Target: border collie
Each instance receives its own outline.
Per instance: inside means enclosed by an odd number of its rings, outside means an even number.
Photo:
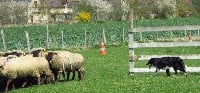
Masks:
[[[146,65],[149,65],[149,70],[153,65],[153,67],[157,67],[156,68],[155,74],[158,74],[161,68],[162,69],[166,70],[167,77],[168,76],[170,76],[170,70],[168,70],[172,67],[174,69],[175,73],[175,75],[177,74],[177,70],[181,70],[180,71],[184,72],[184,75],[187,76],[186,68],[184,63],[182,59],[179,57],[163,57],[159,58],[151,58]]]

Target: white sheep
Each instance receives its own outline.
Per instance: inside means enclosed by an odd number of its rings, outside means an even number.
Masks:
[[[63,74],[65,80],[65,71],[67,71],[67,80],[69,80],[70,71],[71,72],[73,72],[73,76],[72,79],[74,80],[75,75],[75,71],[78,71],[78,76],[80,81],[81,79],[82,81],[84,74],[85,71],[83,67],[84,63],[84,59],[82,55],[77,53],[73,53],[66,51],[55,51],[51,52],[48,52],[48,56],[47,54],[46,58],[49,62],[50,63],[50,67],[55,75],[55,79],[57,80],[57,76],[58,76],[60,70],[61,72],[62,70]]]
[[[68,73],[67,78],[69,81],[69,75],[70,73],[68,72],[73,72],[72,80],[74,80],[75,76],[75,71],[78,71],[78,76],[79,80],[82,80],[85,73],[85,71],[83,67],[84,63],[84,57],[80,54],[76,53],[72,53],[70,56],[71,58],[71,62],[72,66],[71,69],[65,69],[68,71],[67,75]]]
[[[64,78],[65,80],[65,71],[67,71],[67,80],[69,80],[69,78],[70,72],[74,72],[73,73],[72,79],[74,80],[75,75],[75,71],[78,71],[78,74],[79,80],[82,80],[84,75],[85,71],[83,67],[84,63],[84,59],[82,55],[81,54],[73,53],[66,51],[44,51],[46,50],[42,48],[39,48],[35,49],[31,52],[35,58],[36,57],[41,56],[45,56],[48,61],[49,61],[50,65],[50,67],[53,73],[54,73],[55,79],[56,81],[59,80],[59,77],[62,72]]]
[[[31,56],[21,56],[23,57],[19,57],[5,60],[1,60],[0,65],[0,77],[3,77],[7,79],[5,90],[6,93],[8,91],[8,87],[11,82],[12,81],[17,78],[32,77],[38,78],[37,79],[37,84],[40,85],[40,76],[44,74],[48,75],[46,76],[52,76],[51,71],[49,67],[49,63],[47,61],[44,57],[37,57],[35,58]]]

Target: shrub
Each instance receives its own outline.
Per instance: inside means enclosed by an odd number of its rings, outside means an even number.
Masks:
[[[77,13],[79,14],[75,16],[75,20],[82,21],[87,22],[85,21],[90,21],[91,19],[91,14],[88,12],[79,12],[81,13]]]

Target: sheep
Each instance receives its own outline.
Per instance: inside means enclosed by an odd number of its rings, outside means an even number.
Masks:
[[[40,48],[36,48],[32,49],[31,55],[32,53],[33,55],[33,57],[44,57],[45,55],[45,50],[46,52],[45,48],[38,47]]]
[[[35,50],[30,53],[32,53],[34,57],[45,56],[48,61],[49,61],[50,65],[50,67],[53,73],[54,73],[55,79],[57,82],[59,78],[58,76],[61,76],[59,75],[62,71],[62,73],[65,80],[65,71],[67,71],[67,80],[69,80],[70,71],[71,72],[73,72],[72,80],[74,80],[75,76],[75,71],[78,71],[78,74],[79,80],[82,80],[85,72],[84,67],[83,69],[84,60],[83,56],[81,54],[73,53],[66,51],[49,51],[46,53],[45,49],[41,48],[39,48],[35,49]],[[57,61],[52,61],[52,60],[56,60]]]
[[[70,58],[72,62],[71,65],[72,63],[72,68],[71,69],[67,68],[66,70],[68,73],[67,72],[68,76],[67,74],[67,80],[69,80],[69,75],[70,73],[68,72],[73,72],[72,80],[74,80],[75,76],[75,71],[78,71],[78,76],[79,80],[82,80],[85,73],[85,71],[83,67],[84,63],[84,58],[81,54],[75,53],[73,53],[69,56],[72,58]]]
[[[17,78],[21,78],[32,77],[37,78],[37,84],[40,85],[40,79],[41,75],[51,76],[51,71],[49,67],[49,63],[47,61],[44,57],[36,57],[36,58],[29,56],[21,56],[23,57],[19,57],[6,60],[6,62],[1,61],[0,64],[0,77],[6,78],[7,79],[6,83],[5,92],[9,91],[8,90],[8,87],[11,82],[15,79]]]
[[[85,71],[83,67],[84,63],[84,59],[82,55],[77,53],[73,53],[65,51],[56,51],[52,52],[48,52],[47,57],[46,55],[46,59],[49,61],[50,65],[50,67],[53,71],[54,70],[55,77],[57,80],[58,73],[59,71],[63,71],[64,74],[65,71],[67,71],[67,80],[69,80],[70,71],[71,72],[73,72],[72,80],[74,80],[75,76],[75,71],[78,71],[78,76],[79,80],[82,80],[84,75]],[[65,80],[65,75],[63,74],[63,76]]]
[[[2,54],[3,57],[6,57],[10,55],[16,55],[17,57],[24,56],[25,56],[25,52],[24,52],[20,50],[12,50],[14,51],[9,51]]]

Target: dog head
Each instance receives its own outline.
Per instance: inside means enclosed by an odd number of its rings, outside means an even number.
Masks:
[[[145,64],[149,66],[149,70],[152,66],[155,67],[156,67],[157,62],[161,59],[159,58],[150,58],[152,59],[148,60],[147,64]]]
[[[183,60],[179,58],[177,58],[175,63],[175,67],[179,70],[185,72],[186,72],[186,69],[185,64]]]

